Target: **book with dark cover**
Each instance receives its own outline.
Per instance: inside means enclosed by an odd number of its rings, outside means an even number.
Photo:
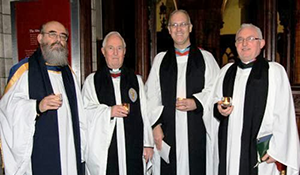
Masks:
[[[259,163],[263,161],[261,160],[263,156],[267,153],[267,151],[269,148],[269,143],[272,136],[272,134],[268,135],[267,135],[257,139],[257,147],[258,161]]]

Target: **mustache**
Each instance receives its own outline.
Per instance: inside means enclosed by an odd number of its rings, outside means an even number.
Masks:
[[[55,46],[56,44],[60,46],[61,47],[65,47],[60,43],[62,42],[57,41],[56,42],[51,44],[51,47]]]

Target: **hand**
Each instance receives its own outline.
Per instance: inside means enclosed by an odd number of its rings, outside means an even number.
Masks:
[[[181,99],[178,98],[176,101],[176,109],[178,110],[187,112],[188,111],[192,111],[196,109],[197,107],[195,102],[194,99],[191,98]]]
[[[128,111],[124,106],[120,105],[114,105],[116,106],[112,106],[111,109],[111,117],[127,117],[128,113]]]
[[[276,161],[276,160],[267,154],[266,154],[262,157],[262,161],[263,161],[269,164],[270,163],[275,163]]]
[[[218,105],[217,108],[221,115],[225,116],[226,117],[232,113],[234,107],[232,106],[225,108],[225,109],[221,106],[222,102],[223,101],[218,101]]]
[[[45,97],[40,101],[39,105],[39,109],[41,113],[46,112],[48,110],[55,110],[59,108],[60,106],[61,108],[62,103],[61,94],[57,94],[57,95],[52,94],[50,95]]]
[[[153,130],[153,135],[155,144],[157,149],[160,150],[161,150],[162,145],[162,141],[164,137],[164,135],[162,129],[160,125],[157,125]]]
[[[151,160],[153,156],[153,151],[154,153],[153,148],[147,147],[148,148],[144,148],[144,153],[143,151],[144,159],[146,160],[146,164],[149,160]]]

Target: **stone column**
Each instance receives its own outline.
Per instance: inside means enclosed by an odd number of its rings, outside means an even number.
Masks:
[[[92,12],[92,4],[91,0],[79,0],[80,8],[80,57],[84,60],[80,63],[82,64],[81,71],[81,75],[77,75],[80,76],[83,84],[85,78],[92,72],[92,41],[95,41],[95,39],[92,40],[92,20],[91,15],[92,13],[95,21],[95,17],[94,8]],[[93,23],[95,23],[94,20]]]
[[[276,0],[266,0],[264,6],[264,13],[265,11],[264,18],[264,37],[266,42],[265,49],[265,56],[268,60],[273,61],[275,61],[276,56],[277,44],[276,42],[277,38],[276,34],[277,32],[277,15],[276,4]]]
[[[135,0],[136,9],[135,18],[136,23],[135,26],[135,36],[136,42],[135,40],[136,50],[136,72],[141,75],[145,82],[149,73],[150,60],[149,53],[149,37],[148,33],[149,29],[148,16],[148,2],[145,0]]]
[[[293,74],[294,76],[293,83],[296,84],[300,84],[300,2],[298,1],[296,1],[296,6],[295,15],[294,19],[295,17],[295,57],[293,70],[294,70]]]

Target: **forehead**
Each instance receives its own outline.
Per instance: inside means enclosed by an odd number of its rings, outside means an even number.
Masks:
[[[59,33],[67,33],[65,27],[61,24],[57,22],[51,22],[47,24],[44,26],[44,31],[47,32],[51,31],[55,31]]]
[[[119,45],[117,46],[122,45],[123,45],[122,41],[120,37],[116,35],[112,35],[108,37],[107,41],[107,45]]]
[[[170,20],[172,22],[180,21],[185,22],[187,22],[188,19],[186,14],[185,14],[181,12],[176,12],[178,13],[173,14]]]
[[[238,36],[246,36],[244,37],[251,36],[256,36],[257,38],[258,35],[257,30],[255,28],[251,27],[245,27],[247,28],[243,28],[238,34]]]

